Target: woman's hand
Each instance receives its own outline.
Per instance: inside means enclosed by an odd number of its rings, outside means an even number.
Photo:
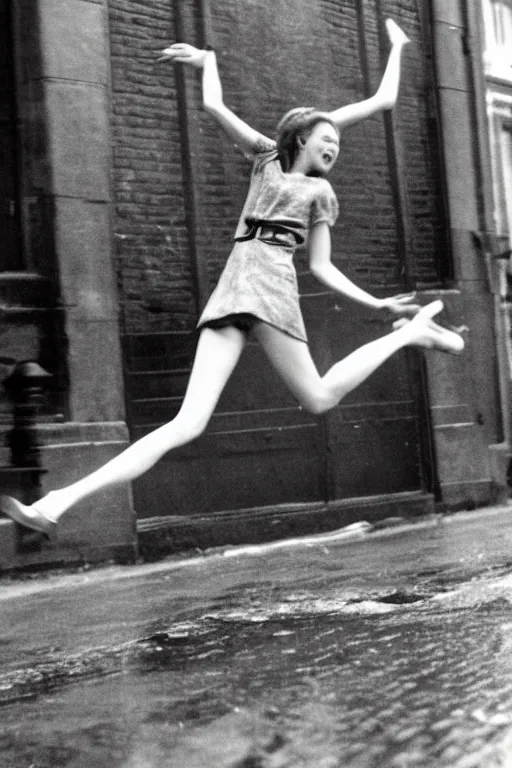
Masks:
[[[388,18],[385,23],[387,33],[390,41],[392,45],[398,45],[402,46],[408,43],[410,43],[410,39],[408,37],[403,31],[392,19]]]
[[[191,45],[183,43],[175,43],[162,51],[162,55],[158,59],[158,61],[170,61],[174,63],[179,63],[190,64],[197,68],[202,68],[207,54],[207,50],[198,49]]]
[[[408,294],[402,294],[379,300],[379,304],[380,308],[388,311],[395,315],[401,316],[408,315],[414,315],[419,311],[420,305],[413,303],[416,298],[415,292]]]

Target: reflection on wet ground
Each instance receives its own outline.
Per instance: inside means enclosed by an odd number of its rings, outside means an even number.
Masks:
[[[145,632],[120,642],[84,648],[72,654],[46,647],[39,663],[4,670],[0,677],[2,727],[0,733],[0,767],[13,768],[279,768],[487,768],[512,766],[512,567],[508,559],[510,539],[490,534],[488,541],[454,528],[386,539],[358,542],[340,548],[255,556],[251,562],[221,558],[201,567],[211,578],[209,598],[184,608],[181,597],[179,618],[173,608],[175,596],[168,596],[167,614],[154,615]],[[150,590],[155,593],[168,576],[165,572],[152,576]],[[230,568],[239,569],[244,577],[224,579]]]

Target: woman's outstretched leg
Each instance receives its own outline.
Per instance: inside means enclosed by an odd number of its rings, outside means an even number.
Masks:
[[[72,506],[93,493],[111,486],[131,481],[148,470],[167,452],[191,441],[200,435],[205,428],[245,345],[246,339],[244,333],[232,326],[216,330],[206,328],[201,332],[190,378],[182,407],[173,420],[143,437],[109,462],[80,480],[64,488],[51,492],[30,507],[26,507],[7,497],[2,497],[0,508],[8,515],[25,525],[41,530],[47,530],[46,519],[54,523]]]
[[[316,414],[322,413],[333,407],[364,381],[395,353],[406,346],[440,349],[447,352],[460,353],[465,343],[458,334],[440,327],[430,319],[443,309],[442,301],[435,301],[425,307],[410,321],[396,322],[396,329],[388,335],[364,345],[330,368],[324,376],[319,375],[306,344],[264,323],[257,324],[255,331],[270,360],[290,390],[304,407]]]

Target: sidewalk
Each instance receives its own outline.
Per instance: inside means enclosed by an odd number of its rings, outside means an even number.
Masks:
[[[216,547],[205,551],[200,554],[183,552],[164,557],[155,562],[140,562],[128,565],[100,564],[72,565],[25,572],[19,571],[0,573],[0,602],[14,598],[62,588],[74,587],[127,579],[139,579],[152,574],[171,572],[185,568],[195,568],[207,561],[213,562],[219,559],[264,555],[268,553],[330,545],[349,544],[362,538],[378,539],[396,536],[412,531],[434,528],[438,526],[471,524],[504,519],[509,514],[512,529],[512,499],[510,504],[491,506],[443,515],[430,515],[409,520],[400,517],[384,519],[373,524],[363,521],[349,525],[334,531],[255,544]]]

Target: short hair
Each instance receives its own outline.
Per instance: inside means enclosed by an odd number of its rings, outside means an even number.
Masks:
[[[277,149],[282,167],[285,172],[289,170],[292,165],[299,151],[298,142],[299,138],[307,139],[316,125],[321,122],[326,122],[333,126],[339,134],[339,130],[329,114],[319,111],[313,107],[300,107],[289,110],[278,123],[276,130],[276,139]]]

